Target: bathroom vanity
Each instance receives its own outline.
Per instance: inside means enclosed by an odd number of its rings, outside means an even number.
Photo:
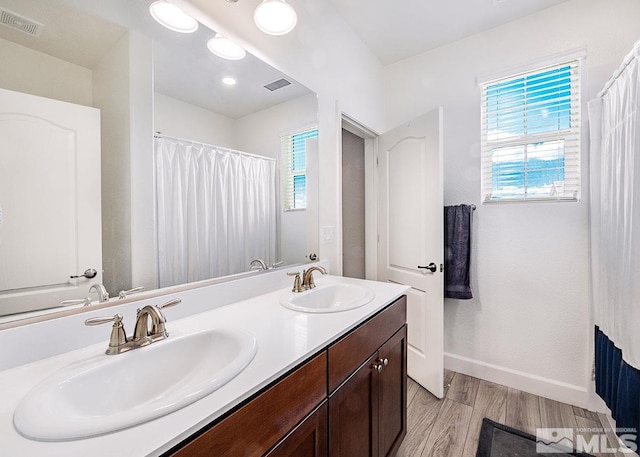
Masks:
[[[283,269],[247,278],[235,284],[207,286],[14,329],[13,341],[27,341],[31,331],[48,334],[73,335],[74,328],[85,342],[75,341],[76,349],[41,356],[0,372],[0,433],[3,437],[1,449],[3,455],[33,455],[62,456],[90,454],[95,457],[116,455],[145,456],[313,456],[394,455],[406,432],[406,286],[330,276],[316,276],[318,290],[339,285],[343,288],[365,287],[375,295],[371,301],[359,307],[338,312],[303,312],[290,309],[279,303],[291,290],[291,279]],[[98,361],[130,356],[145,357],[153,347],[213,329],[241,331],[253,335],[258,346],[254,358],[239,374],[213,392],[171,413],[128,427],[92,436],[54,441],[27,439],[15,429],[13,416],[20,403],[36,386],[61,370],[87,360]],[[159,304],[180,297],[183,303],[166,311],[169,339],[119,355],[105,355],[110,328],[86,328],[83,324],[84,319],[121,313],[126,330],[131,331],[136,307]],[[143,370],[133,370],[130,380],[143,386],[150,381]],[[162,369],[172,377],[172,362]],[[256,295],[246,299],[249,289]],[[43,346],[38,353],[47,354]]]
[[[178,457],[199,456],[237,457],[245,455],[279,457],[299,455],[310,456],[384,456],[394,455],[406,433],[406,297],[401,297],[369,320],[316,354],[230,415],[190,438],[175,451],[165,454]]]

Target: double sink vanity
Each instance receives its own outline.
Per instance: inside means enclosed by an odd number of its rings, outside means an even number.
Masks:
[[[0,447],[3,455],[91,456],[208,456],[394,456],[406,432],[406,286],[315,274],[316,287],[292,293],[292,268],[271,271],[231,283],[210,285],[71,316],[0,331],[0,345],[5,332],[15,332],[14,339],[28,341],[31,333],[73,340],[54,348],[56,340],[41,342],[49,346],[27,358],[13,357],[13,367],[3,366],[0,375]],[[151,306],[162,317],[162,335],[133,346],[134,338],[142,339],[139,330],[119,342],[109,337],[109,326],[85,327],[82,322],[115,321],[113,334],[133,328],[136,307],[148,311]],[[118,353],[114,346],[131,344],[133,349]],[[77,325],[77,338],[66,332]],[[167,302],[175,306],[159,311]],[[6,350],[20,351],[20,346]]]

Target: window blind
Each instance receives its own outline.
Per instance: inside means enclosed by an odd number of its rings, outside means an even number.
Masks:
[[[483,202],[571,200],[578,200],[580,195],[580,59],[524,73],[482,84],[481,154],[482,158],[481,177]]]
[[[283,209],[286,211],[302,209],[306,209],[306,144],[307,140],[318,136],[318,132],[317,127],[281,136],[281,180],[283,199]]]

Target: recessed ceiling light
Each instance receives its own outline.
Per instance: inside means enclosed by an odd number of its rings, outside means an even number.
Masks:
[[[212,53],[222,58],[233,60],[240,60],[246,56],[246,52],[243,48],[227,38],[219,34],[217,34],[207,42],[207,47]]]
[[[182,33],[190,33],[195,32],[198,28],[198,21],[193,18],[180,9],[178,6],[165,0],[159,0],[152,3],[149,8],[150,13],[155,20],[162,25],[174,31]]]
[[[232,86],[236,84],[237,83],[236,79],[235,79],[231,77],[224,77],[222,80],[222,82],[226,85]]]
[[[297,15],[293,7],[284,0],[264,0],[258,6],[254,13],[254,21],[259,29],[268,34],[275,35],[283,35],[290,32],[296,26],[297,20]]]

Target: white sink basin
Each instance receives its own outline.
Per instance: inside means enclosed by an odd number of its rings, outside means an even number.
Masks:
[[[375,295],[373,291],[367,287],[355,284],[339,283],[319,284],[315,289],[297,293],[290,292],[281,296],[280,301],[281,305],[293,310],[310,313],[329,313],[345,311],[360,307],[370,302],[374,299]]]
[[[14,412],[14,425],[21,434],[34,440],[55,441],[79,439],[130,427],[173,412],[198,400],[226,384],[251,362],[257,351],[256,337],[244,332],[227,329],[212,329],[183,336],[173,336],[145,347],[117,355],[102,355],[67,366],[36,385],[23,399]]]

